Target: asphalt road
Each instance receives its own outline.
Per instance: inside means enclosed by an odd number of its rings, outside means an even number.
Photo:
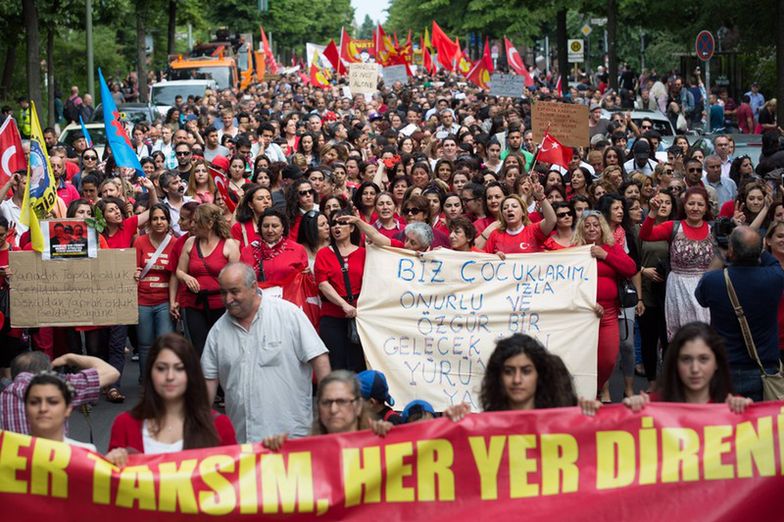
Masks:
[[[141,390],[138,383],[139,371],[139,363],[134,361],[128,356],[122,379],[122,390],[126,397],[125,403],[119,404],[108,403],[103,396],[97,404],[92,406],[89,416],[89,423],[81,411],[75,411],[71,416],[69,437],[81,441],[90,442],[91,425],[93,442],[101,453],[107,453],[112,424],[116,416],[125,411],[132,409],[139,399]],[[610,380],[611,395],[614,401],[620,401],[623,396],[623,378],[617,366]],[[644,390],[647,386],[647,382],[644,378],[636,377],[635,382],[635,391]]]

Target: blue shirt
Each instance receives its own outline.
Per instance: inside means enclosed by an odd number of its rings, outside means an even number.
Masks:
[[[721,176],[717,182],[712,182],[708,180],[707,175],[703,175],[702,181],[706,185],[714,188],[717,194],[719,208],[726,202],[734,200],[737,193],[737,185],[730,177]]]
[[[730,266],[729,271],[730,278],[746,317],[761,361],[767,370],[772,371],[778,367],[779,354],[778,341],[778,307],[784,288],[784,271],[778,261],[769,252],[763,251],[760,266]],[[730,302],[722,269],[704,273],[695,291],[695,296],[700,305],[710,309],[711,317],[711,325],[724,340],[730,369],[751,370],[758,368],[747,351],[738,319]]]

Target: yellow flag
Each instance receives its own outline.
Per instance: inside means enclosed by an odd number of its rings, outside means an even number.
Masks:
[[[428,49],[428,50],[432,50],[432,48],[429,31],[427,27],[426,26],[424,33],[424,47]]]
[[[29,226],[32,246],[35,251],[42,252],[44,247],[43,237],[39,223],[39,219],[44,219],[55,204],[57,196],[56,185],[54,177],[36,110],[35,104],[31,101],[31,128],[30,151],[24,197],[19,220],[25,225]]]

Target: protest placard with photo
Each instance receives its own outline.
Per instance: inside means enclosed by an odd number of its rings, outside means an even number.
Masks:
[[[97,257],[98,243],[95,229],[88,226],[84,219],[61,219],[43,221],[42,231],[44,239],[44,249],[41,257],[46,260],[67,258],[67,259],[92,257]]]

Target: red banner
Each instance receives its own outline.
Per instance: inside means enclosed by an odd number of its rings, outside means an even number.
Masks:
[[[458,424],[444,419],[394,427],[384,439],[364,432],[287,441],[281,453],[272,453],[256,445],[224,447],[153,456],[134,455],[124,469],[114,468],[99,456],[76,447],[8,432],[0,432],[0,504],[10,521],[47,520],[67,521],[106,520],[116,522],[205,520],[207,515],[224,520],[244,520],[259,516],[279,520],[423,520],[434,521],[491,520],[505,518],[514,513],[526,520],[612,521],[633,520],[780,520],[784,447],[784,402],[753,404],[743,416],[730,413],[725,405],[653,404],[637,415],[620,405],[603,408],[596,418],[583,416],[577,408],[470,415]]]

